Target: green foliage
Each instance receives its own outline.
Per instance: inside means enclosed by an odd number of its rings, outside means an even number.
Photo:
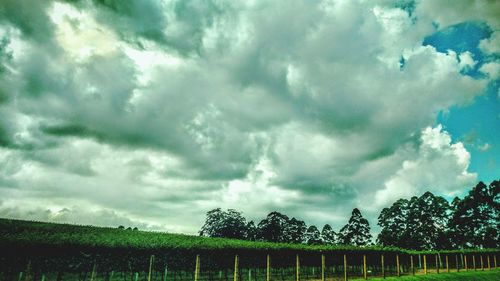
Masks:
[[[393,246],[402,248],[420,250],[443,249],[486,248],[498,248],[500,244],[500,181],[494,181],[487,187],[482,181],[468,193],[463,199],[455,198],[450,205],[444,198],[427,192],[420,197],[413,197],[409,200],[401,199],[395,202],[391,207],[383,209],[378,219],[378,223],[382,228],[377,240],[379,244],[386,246]]]
[[[216,237],[232,238],[237,239],[245,239],[247,236],[247,224],[246,220],[241,213],[233,209],[226,211],[221,210],[221,207],[207,212],[206,223],[202,226],[200,233],[201,236]]]
[[[190,235],[142,231],[127,231],[122,229],[105,227],[85,226],[4,219],[0,219],[0,247],[12,247],[17,246],[21,247],[38,245],[49,246],[70,246],[76,248],[83,248],[100,250],[113,249],[127,249],[133,251],[139,250],[144,251],[150,250],[159,251],[227,251],[231,252],[252,250],[265,252],[270,251],[287,251],[308,252],[315,251],[319,252],[334,251],[364,252],[381,251],[402,253],[403,251],[396,248],[384,248],[375,246],[366,248],[361,248],[350,246],[311,245],[287,243],[278,243],[238,240],[234,239],[202,237]]]
[[[330,225],[329,224],[325,224],[322,230],[321,234],[321,238],[324,244],[328,245],[332,245],[336,244],[337,236],[337,235]]]
[[[288,221],[285,231],[286,241],[290,243],[301,243],[306,242],[307,238],[306,237],[307,227],[304,221],[296,219],[297,218],[293,218]]]
[[[186,270],[191,271],[194,267],[195,255],[201,255],[204,267],[214,270],[228,269],[234,262],[234,254],[240,255],[246,267],[263,267],[267,253],[272,256],[273,267],[289,267],[294,264],[295,254],[300,254],[302,264],[317,265],[321,254],[331,257],[339,257],[346,254],[358,261],[366,253],[369,261],[378,264],[377,260],[383,252],[388,260],[393,260],[396,254],[403,256],[411,253],[395,248],[340,246],[281,243],[257,242],[220,238],[214,238],[156,232],[136,231],[128,231],[124,229],[47,223],[0,219],[0,271],[8,270],[9,272],[22,271],[29,260],[36,267],[57,272],[58,270],[89,271],[96,260],[98,267],[109,270],[133,272],[147,268],[150,255],[155,255],[159,266],[164,266],[167,262],[171,270]],[[498,254],[499,250],[489,250],[483,249],[472,252],[493,252]]]
[[[319,231],[316,226],[312,225],[307,229],[306,235],[307,243],[307,244],[312,245],[318,245],[322,244],[321,235]]]
[[[364,218],[363,218],[358,208],[353,209],[351,217],[346,225],[340,230],[339,235],[339,243],[344,245],[365,246],[369,245],[371,243],[372,237],[370,233],[370,227],[368,221]]]
[[[423,250],[434,249],[447,248],[446,235],[446,226],[450,210],[448,202],[442,197],[436,196],[429,192],[425,192],[421,197],[413,197],[409,200],[401,199],[395,202],[391,207],[383,209],[378,219],[378,223],[382,228],[377,240],[380,245],[393,246],[409,249]]]
[[[278,212],[272,212],[256,226],[253,221],[247,223],[241,212],[231,209],[226,212],[218,208],[207,212],[206,220],[199,233],[202,236],[239,239],[253,241],[257,240],[270,242],[293,243],[302,243],[307,242],[306,235],[307,226],[304,221],[293,218],[289,219],[289,217]],[[318,241],[313,244],[320,244]]]
[[[285,215],[278,212],[272,212],[258,224],[259,234],[258,232],[258,237],[260,240],[272,242],[281,242],[283,243],[288,241],[287,232],[289,225],[289,218]]]
[[[449,231],[451,243],[458,248],[467,248],[488,247],[495,248],[500,247],[500,190],[500,181],[494,181],[487,187],[484,183],[480,182],[461,200],[456,197],[452,204],[453,214],[449,222]]]
[[[246,228],[246,235],[245,240],[254,241],[257,239],[258,231],[257,227],[255,226],[254,221],[251,221],[247,223]]]

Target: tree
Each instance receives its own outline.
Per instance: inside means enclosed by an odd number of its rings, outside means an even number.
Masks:
[[[306,236],[307,244],[312,245],[318,245],[322,244],[321,236],[319,231],[317,227],[313,225],[312,225],[307,229]]]
[[[404,237],[408,228],[408,219],[409,201],[405,199],[398,199],[392,206],[388,208],[384,208],[378,218],[378,225],[382,227],[382,229],[377,238],[377,243],[386,246],[390,246],[405,247],[406,241]]]
[[[246,228],[246,234],[245,239],[247,240],[254,241],[257,239],[258,231],[257,227],[255,226],[254,221],[251,221],[247,223]]]
[[[376,242],[384,246],[394,246],[403,248],[419,250],[428,249],[448,248],[449,244],[447,241],[447,231],[446,227],[450,211],[450,207],[447,201],[442,197],[433,195],[430,191],[419,197],[413,197],[409,200],[401,199],[395,202],[391,207],[383,209],[378,219],[378,223],[382,228]]]
[[[289,227],[289,219],[287,216],[275,211],[268,214],[266,218],[261,221],[258,225],[258,239],[260,240],[272,242],[287,242],[288,238],[286,232]]]
[[[500,227],[500,201],[499,197],[500,189],[500,181],[494,181],[487,187],[483,182],[479,182],[461,201],[458,197],[453,201],[452,206],[453,213],[448,225],[452,245],[457,248],[484,248],[482,247],[496,248],[500,247],[500,235],[499,231]]]
[[[430,192],[425,192],[420,198],[414,197],[410,202],[408,216],[408,228],[405,237],[403,237],[409,244],[407,248],[418,250],[426,250],[446,248],[449,245],[443,245],[445,233],[450,211],[450,207],[447,200],[440,196],[436,196]]]
[[[247,232],[247,225],[246,220],[241,213],[233,209],[229,209],[228,211],[224,211],[220,208],[216,208],[208,212],[205,223],[199,233],[202,236],[217,237],[221,237],[239,239],[245,239]]]
[[[361,212],[357,208],[353,209],[351,217],[346,225],[340,230],[339,235],[339,243],[344,245],[365,246],[370,244],[372,239],[372,235],[370,233],[370,227],[368,221],[362,217]]]
[[[329,224],[325,224],[321,232],[321,240],[322,240],[324,244],[331,245],[337,244],[336,243],[337,237],[336,239],[337,234],[335,232]]]
[[[294,217],[288,221],[287,228],[285,229],[286,241],[286,242],[291,243],[302,243],[306,241],[306,235],[307,227],[304,221],[296,219]]]

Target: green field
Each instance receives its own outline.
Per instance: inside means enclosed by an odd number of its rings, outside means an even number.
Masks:
[[[434,271],[438,265],[443,272],[445,257],[449,259],[450,269],[464,268],[464,257],[469,260],[469,269],[474,259],[479,269],[481,260],[484,268],[491,267],[499,256],[499,250],[489,249],[460,251],[422,252],[408,251],[396,248],[337,246],[310,246],[302,244],[290,244],[246,241],[156,232],[137,231],[112,228],[36,222],[4,219],[0,219],[0,279],[19,280],[19,274],[40,279],[43,275],[48,280],[87,280],[89,276],[95,275],[94,280],[120,280],[124,281],[145,280],[151,270],[152,281],[185,281],[194,279],[196,260],[200,260],[199,281],[229,281],[233,279],[236,254],[239,258],[239,281],[266,281],[267,257],[270,262],[270,275],[272,280],[287,281],[295,280],[297,259],[300,259],[300,272],[301,280],[319,280],[323,257],[326,280],[341,280],[345,270],[352,279],[362,277],[364,257],[367,262],[367,271],[372,276],[382,276],[382,270],[387,277],[397,275],[397,262],[403,275],[407,275],[414,269],[422,271],[425,256],[429,272]],[[491,273],[481,272],[482,277],[494,279],[476,279],[468,272],[463,271],[449,278],[470,278],[452,280],[499,280],[497,271]],[[428,277],[445,278],[443,274],[433,274]],[[383,258],[385,267],[380,266]]]
[[[38,222],[4,219],[0,219],[0,245],[9,245],[13,243],[21,245],[45,245],[49,246],[68,245],[87,248],[107,248],[111,249],[130,248],[138,250],[221,250],[258,250],[273,251],[277,250],[310,251],[330,251],[334,250],[345,251],[370,251],[403,252],[399,249],[375,247],[362,248],[350,246],[315,246],[300,244],[292,244],[248,241],[220,238],[211,238],[180,234],[173,234],[160,232],[134,231],[114,228]]]
[[[493,270],[491,271],[486,271],[472,272],[474,271],[456,273],[440,274],[434,274],[413,276],[395,277],[390,277],[385,279],[379,278],[369,279],[375,281],[380,281],[384,280],[391,281],[399,280],[404,281],[457,281],[496,281],[500,280],[500,270]]]
[[[119,249],[123,248],[141,250],[221,250],[225,251],[246,250],[271,251],[280,251],[287,250],[291,251],[320,252],[336,251],[341,252],[377,252],[414,254],[423,253],[433,254],[438,252],[430,251],[418,252],[389,247],[380,247],[376,246],[368,247],[316,245],[292,244],[248,241],[220,238],[211,238],[180,234],[173,234],[161,232],[136,231],[105,227],[87,226],[4,219],[0,218],[0,246],[18,245],[29,246],[54,246],[69,245],[73,247]],[[441,251],[441,253],[477,253],[481,252],[488,253],[499,252],[495,249],[475,249],[463,251]]]

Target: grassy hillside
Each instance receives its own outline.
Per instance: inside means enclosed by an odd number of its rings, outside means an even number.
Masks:
[[[86,226],[5,219],[0,218],[0,245],[11,245],[15,244],[21,246],[39,245],[48,246],[70,246],[90,248],[123,248],[143,250],[154,249],[195,250],[254,250],[277,251],[287,250],[294,251],[320,251],[324,252],[331,251],[368,252],[381,251],[391,253],[404,253],[419,254],[415,251],[407,251],[395,248],[371,247],[358,247],[337,245],[333,246],[313,246],[301,244],[292,244],[248,241],[220,238],[211,238],[180,234],[174,234],[159,232],[136,231],[105,227]],[[487,249],[485,250],[470,250],[464,252],[498,252],[498,250]],[[445,251],[451,253],[465,251]],[[431,250],[424,253],[433,253]]]
[[[384,257],[386,273],[392,276],[395,272],[397,259],[402,266],[409,270],[411,258],[417,263],[420,257],[417,252],[391,248],[372,247],[364,248],[348,246],[311,246],[300,244],[291,244],[245,241],[230,239],[200,237],[196,236],[156,232],[136,231],[113,228],[47,223],[5,219],[0,219],[0,272],[11,274],[22,271],[29,267],[35,268],[39,272],[88,272],[95,266],[107,272],[140,272],[150,267],[154,270],[161,271],[167,265],[172,274],[186,271],[191,273],[197,256],[201,258],[202,274],[213,274],[232,269],[234,265],[235,254],[239,256],[241,269],[265,268],[268,254],[274,269],[285,268],[290,269],[288,274],[293,277],[296,255],[300,255],[300,263],[304,273],[311,275],[318,274],[317,268],[321,263],[321,255],[326,256],[325,266],[339,275],[343,274],[344,257],[347,262],[349,275],[359,275],[363,257],[367,258],[367,265],[374,274],[381,275],[381,258]],[[474,256],[479,264],[480,257],[489,258],[492,263],[499,250],[487,250],[463,252],[471,260]],[[426,253],[428,268],[432,268],[439,255]],[[459,260],[460,254],[447,255],[449,252],[440,252],[440,257],[451,256],[450,268],[456,268],[452,261]],[[150,262],[153,254],[155,257],[154,262]]]
[[[157,249],[192,250],[192,249],[203,250],[272,250],[317,251],[371,251],[402,252],[395,248],[385,248],[375,247],[363,248],[348,246],[312,246],[300,244],[291,244],[247,241],[219,238],[210,238],[188,235],[157,232],[136,231],[113,228],[49,223],[4,219],[0,219],[0,245],[8,245],[15,244],[27,246],[34,245],[56,246],[63,245],[79,246],[87,248],[97,247],[112,248],[132,248],[140,250]]]

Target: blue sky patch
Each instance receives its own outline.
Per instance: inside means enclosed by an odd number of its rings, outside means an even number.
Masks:
[[[482,95],[478,96],[472,104],[461,107],[451,107],[446,113],[442,112],[438,115],[437,122],[443,124],[446,130],[451,134],[453,141],[462,141],[471,155],[470,171],[478,173],[478,178],[488,182],[494,180],[500,167],[499,159],[500,153],[500,105],[498,97],[499,79],[490,82]],[[486,77],[479,70],[483,64],[498,59],[498,57],[485,54],[479,49],[479,41],[491,37],[492,31],[486,24],[475,22],[465,22],[445,28],[424,39],[423,45],[430,45],[440,52],[447,53],[450,49],[458,54],[469,51],[477,64],[472,68],[467,69],[461,73],[477,79],[482,79]]]

